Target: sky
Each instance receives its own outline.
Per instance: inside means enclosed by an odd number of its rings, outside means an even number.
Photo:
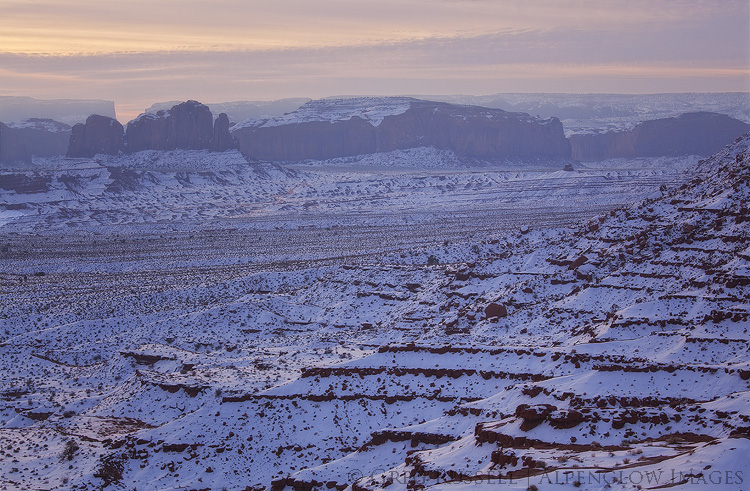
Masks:
[[[120,121],[128,121],[156,102],[194,99],[202,102],[257,101],[294,97],[320,97],[354,95],[484,95],[509,92],[604,93],[723,92],[750,91],[750,0],[222,0],[0,0],[0,95],[27,96],[42,99],[113,99]]]

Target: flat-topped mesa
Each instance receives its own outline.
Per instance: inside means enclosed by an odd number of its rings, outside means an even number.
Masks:
[[[224,151],[235,147],[229,131],[229,122],[227,116],[221,113],[215,122],[208,106],[192,100],[173,106],[170,110],[142,114],[127,124],[127,151],[131,153],[144,150],[175,150],[175,149]]]
[[[88,117],[85,124],[79,123],[73,126],[67,152],[67,157],[92,157],[97,154],[117,155],[125,150],[125,144],[123,127],[116,119],[95,114]]]
[[[29,148],[24,145],[19,145],[14,138],[14,133],[12,129],[4,123],[0,122],[0,163],[31,162],[31,153]]]
[[[47,157],[61,155],[66,153],[71,132],[71,126],[51,119],[31,118],[6,124],[0,123],[0,162],[31,162],[32,156]]]
[[[613,158],[629,158],[692,155],[708,156],[716,152],[739,136],[750,131],[750,125],[741,121],[722,114],[707,112],[685,113],[677,117],[646,121],[638,124],[632,130],[589,135],[570,135],[573,159],[584,161],[597,161]]]
[[[537,157],[570,158],[570,145],[564,135],[562,123],[555,118],[545,120],[532,117],[524,113],[512,113],[497,109],[423,101],[415,101],[408,110],[400,114],[385,117],[378,127],[378,151],[384,152],[419,146],[429,146],[445,150],[450,150],[460,156],[482,158],[511,157]]]
[[[310,101],[298,110],[278,118],[266,120],[250,120],[236,126],[233,131],[243,154],[260,160],[291,161],[343,157],[421,147],[432,147],[455,152],[458,156],[481,158],[516,157],[537,157],[570,158],[570,145],[564,135],[562,125],[556,118],[542,120],[523,113],[511,113],[496,109],[451,104],[399,97],[389,98],[360,98]]]

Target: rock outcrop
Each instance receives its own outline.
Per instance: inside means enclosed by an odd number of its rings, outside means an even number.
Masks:
[[[214,151],[221,152],[236,148],[236,144],[230,133],[230,123],[227,114],[221,113],[215,120],[213,128],[213,135],[210,146],[210,150]]]
[[[404,113],[385,117],[377,132],[378,151],[389,151],[420,146],[428,146],[452,151],[461,156],[483,158],[508,157],[553,157],[568,158],[570,154],[569,142],[565,139],[561,122],[555,118],[541,120],[522,113],[511,113],[496,109],[421,101],[417,101]]]
[[[12,129],[5,124],[0,122],[0,163],[31,162],[31,153],[28,147],[19,144],[15,141]]]
[[[313,101],[294,112],[281,118],[248,122],[238,125],[233,131],[243,154],[260,160],[295,161],[310,159],[323,159],[368,154],[420,147],[433,147],[455,152],[458,156],[477,158],[536,157],[569,158],[570,146],[563,133],[562,125],[558,119],[540,120],[521,113],[510,113],[497,109],[458,105],[405,98],[387,98],[377,99],[363,98],[340,101],[340,107],[330,101]],[[371,109],[375,104],[379,111]]]
[[[360,117],[354,116],[350,120],[338,122],[315,121],[278,126],[243,129],[233,133],[239,143],[240,150],[243,154],[260,160],[293,161],[312,159],[322,159],[376,153],[377,145],[375,127]]]
[[[191,100],[174,106],[167,112],[166,123],[166,149],[186,149],[191,150],[208,149],[213,135],[213,117],[208,107],[196,101]]]
[[[157,113],[144,113],[128,123],[126,133],[129,153],[145,150],[167,150],[167,118],[164,111],[160,111]]]
[[[653,120],[640,123],[631,130],[622,132],[610,132],[592,135],[571,135],[570,140],[573,159],[584,161],[599,161],[611,158],[625,158],[694,155],[708,156],[716,152],[739,136],[750,131],[750,125],[725,115],[707,112],[685,113],[678,117]]]
[[[218,151],[222,151],[234,148],[232,138],[229,132],[229,120],[225,113],[220,114],[215,123],[208,106],[192,100],[176,105],[167,111],[162,110],[155,113],[145,113],[127,124],[127,149],[130,153],[145,150],[171,150],[180,149],[195,150],[208,149]]]
[[[125,143],[123,126],[115,119],[95,114],[88,117],[85,124],[79,123],[73,126],[67,153],[67,157],[92,157],[97,154],[117,155],[125,150]]]
[[[504,305],[498,304],[493,302],[487,305],[484,310],[485,314],[487,318],[499,318],[508,316],[507,309]]]
[[[0,162],[31,162],[32,156],[46,157],[66,154],[71,131],[71,126],[49,119],[41,119],[33,118],[5,125],[0,122],[0,158]]]

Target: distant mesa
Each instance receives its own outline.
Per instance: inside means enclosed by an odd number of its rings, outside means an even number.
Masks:
[[[511,113],[501,110],[398,97],[381,98],[332,99],[312,101],[293,112],[279,118],[247,121],[234,127],[232,131],[243,154],[259,160],[294,161],[343,157],[422,147],[430,147],[453,151],[459,156],[482,158],[511,157],[537,157],[570,158],[570,145],[564,135],[562,124],[555,118],[544,120],[521,113]]]
[[[0,122],[0,162],[6,163],[17,162],[30,163],[33,157],[48,157],[62,155],[66,153],[71,132],[71,127],[66,124],[49,119],[31,118],[5,125]]]
[[[311,100],[310,98],[288,98],[279,100],[267,101],[241,101],[217,103],[206,103],[216,119],[221,113],[226,113],[228,117],[229,121],[236,123],[250,119],[267,119],[281,116],[285,114],[296,110],[301,106]],[[172,107],[183,101],[157,102],[150,107],[144,112],[151,113],[156,113],[160,111],[168,111]]]
[[[0,162],[4,163],[25,162],[31,162],[32,156],[29,148],[26,146],[16,142],[13,137],[13,130],[4,123],[0,122]]]
[[[113,155],[121,153],[132,153],[145,150],[174,150],[178,149],[224,151],[236,147],[229,130],[229,121],[226,115],[221,113],[215,122],[208,107],[196,101],[191,100],[176,105],[167,111],[160,111],[156,113],[145,113],[128,123],[126,131],[116,120],[96,115],[91,116],[84,125],[74,126],[67,155],[69,157],[90,157],[98,153]]]
[[[127,129],[128,152],[134,152],[145,150],[164,150],[187,149],[191,150],[208,149],[213,138],[213,117],[208,107],[196,101],[191,100],[174,106],[169,111],[160,111],[155,114],[151,113],[145,113],[129,123]]]
[[[116,155],[124,150],[124,131],[122,125],[115,119],[109,117],[94,114],[87,118],[85,124],[79,123],[73,126],[67,154],[68,157],[92,157],[97,154]]]
[[[90,114],[98,114],[114,118],[116,116],[114,102],[103,100],[83,100],[65,99],[47,100],[35,99],[30,97],[0,96],[0,121],[6,122],[27,120],[33,118],[48,118],[71,126],[77,123],[83,123]]]
[[[573,159],[581,161],[598,161],[614,158],[627,158],[693,155],[708,156],[716,152],[739,136],[750,131],[750,125],[741,121],[722,114],[707,112],[696,112],[681,115],[677,117],[652,120],[637,124],[632,130],[589,135],[570,135],[570,139]]]
[[[600,161],[608,159],[692,155],[710,156],[740,135],[750,131],[750,124],[720,113],[698,112],[641,122],[630,130],[591,134],[575,134],[565,138],[562,122],[554,117],[545,119],[522,113],[484,107],[423,100],[407,97],[361,97],[345,99],[325,99],[309,101],[286,114],[265,118],[255,118],[233,125],[231,116],[222,112],[215,118],[208,105],[191,100],[154,112],[143,113],[124,127],[110,115],[95,113],[73,127],[51,119],[30,118],[0,126],[0,163],[30,163],[32,158],[65,155],[69,157],[91,157],[97,154],[126,154],[147,150],[168,151],[176,149],[222,151],[238,149],[249,159],[283,162],[293,162],[359,156],[425,147],[450,151],[460,158],[490,161],[508,158],[553,159],[585,161]],[[263,103],[224,103],[216,107],[237,107],[262,113]],[[301,99],[276,101],[265,109],[275,114],[284,107],[294,107]],[[11,100],[24,98],[0,98],[0,109]],[[84,108],[89,106],[74,105],[70,107]]]

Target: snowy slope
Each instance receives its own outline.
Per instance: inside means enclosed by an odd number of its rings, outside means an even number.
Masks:
[[[138,179],[112,179],[123,166],[82,166],[80,188],[66,191],[52,184],[37,200],[50,225],[70,233],[44,233],[29,214],[6,225],[1,280],[0,478],[7,489],[301,489],[457,489],[504,485],[510,489],[543,488],[630,489],[648,475],[678,489],[709,488],[719,479],[729,489],[746,489],[750,391],[747,200],[750,193],[749,136],[700,164],[686,179],[627,169],[564,171],[370,173],[360,170],[308,172],[273,166],[257,168],[228,163],[229,183],[211,185],[221,173],[149,170],[145,163],[128,168]],[[218,219],[201,229],[179,226],[181,218],[164,218],[163,198],[174,195],[173,211],[195,219],[190,204],[259,198],[293,207],[287,230],[275,210],[262,227],[228,228]],[[457,213],[475,206],[477,222],[491,214],[523,216],[502,228],[470,228],[473,237],[440,241],[413,242],[422,229],[388,216],[393,209],[426,210],[431,204]],[[555,228],[548,212],[587,182],[603,183],[579,191],[602,206],[598,210],[571,200],[584,222]],[[299,213],[313,196],[326,208],[348,207],[359,223],[327,219],[326,226],[307,228]],[[112,213],[145,219],[116,225],[89,211],[120,195]],[[388,228],[399,245],[354,256],[364,243]],[[518,210],[546,198],[547,216],[534,220]],[[187,193],[223,193],[190,202]],[[621,173],[642,178],[612,186]],[[384,212],[370,222],[366,210],[368,206]],[[252,245],[278,233],[278,242]],[[616,201],[646,198],[633,207]],[[105,191],[115,181],[122,189]]]
[[[316,121],[346,121],[355,116],[369,122],[374,126],[378,126],[385,116],[401,114],[407,111],[416,100],[404,97],[390,97],[386,98],[370,97],[359,97],[361,98],[331,99],[320,99],[307,102],[294,111],[281,116],[268,119],[249,119],[233,127],[233,131],[245,127],[268,127]]]

